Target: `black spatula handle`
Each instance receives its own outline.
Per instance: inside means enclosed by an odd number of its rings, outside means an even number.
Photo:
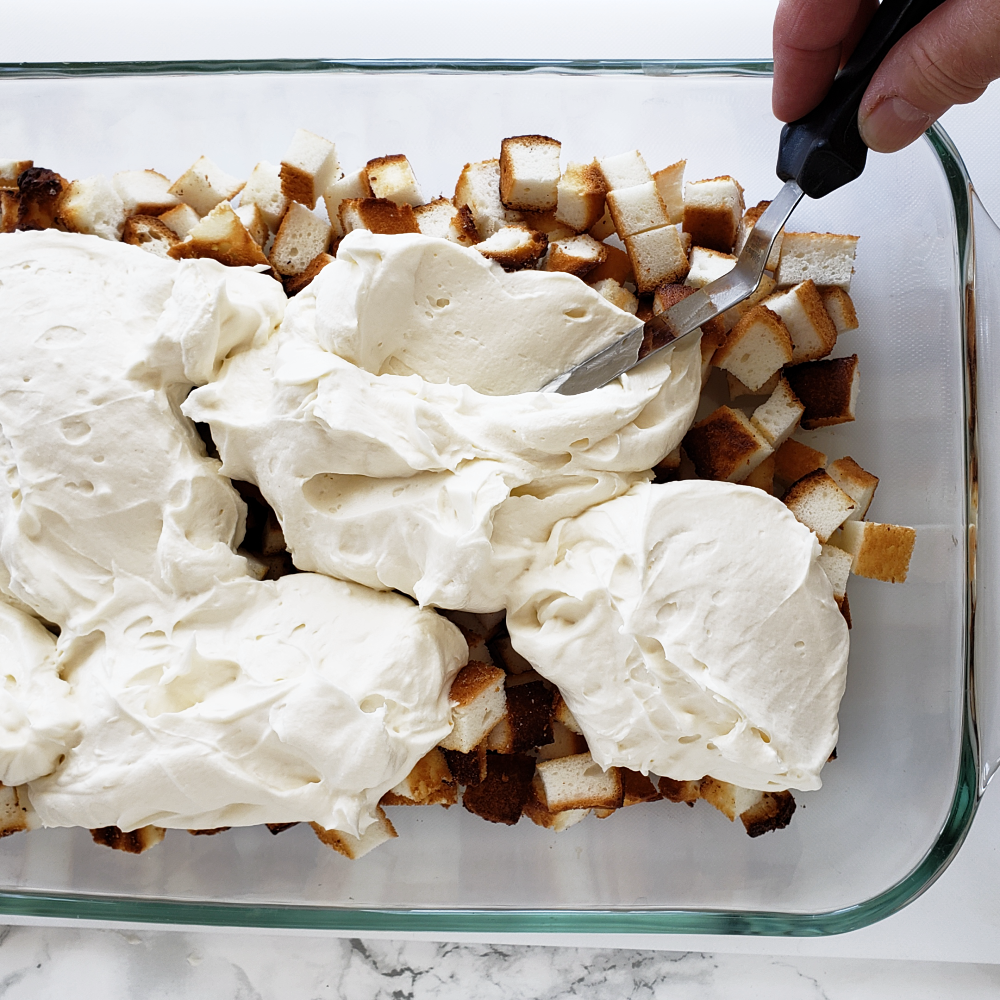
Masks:
[[[777,168],[778,177],[784,181],[794,179],[806,194],[814,198],[820,198],[858,177],[864,169],[868,150],[860,136],[857,121],[860,102],[876,70],[896,43],[944,0],[883,0],[846,65],[837,76],[825,98],[813,111],[782,129]]]

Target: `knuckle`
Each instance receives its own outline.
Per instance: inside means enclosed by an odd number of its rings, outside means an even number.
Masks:
[[[918,89],[919,96],[933,104],[946,105],[968,103],[978,98],[989,81],[981,79],[980,74],[975,73],[972,60],[957,58],[951,51],[943,51],[923,38],[916,38],[908,48],[908,58],[914,71],[913,82]]]

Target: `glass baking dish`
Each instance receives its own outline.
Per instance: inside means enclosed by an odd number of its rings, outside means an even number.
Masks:
[[[853,930],[890,914],[920,894],[947,866],[968,830],[997,753],[992,537],[977,508],[992,497],[996,463],[978,459],[977,413],[993,427],[997,422],[990,328],[998,297],[987,272],[976,281],[975,250],[997,261],[1000,243],[947,136],[936,126],[924,141],[894,156],[873,156],[861,180],[797,210],[789,227],[860,234],[854,294],[862,329],[845,336],[837,350],[860,355],[862,385],[857,422],[805,436],[832,457],[849,454],[882,478],[871,518],[916,526],[918,539],[909,580],[896,588],[853,577],[850,590],[854,619],[848,690],[842,706],[839,759],[825,770],[822,791],[795,794],[800,808],[788,830],[751,840],[707,805],[691,810],[667,803],[631,808],[555,835],[525,821],[513,829],[486,824],[461,809],[397,808],[391,813],[400,838],[353,863],[327,849],[302,825],[274,838],[263,828],[238,829],[209,839],[171,830],[163,844],[139,858],[96,847],[87,830],[42,830],[0,841],[0,913],[30,916],[388,932],[647,932],[818,935]],[[1,67],[0,155],[30,158],[71,178],[149,166],[175,177],[203,152],[231,173],[246,176],[259,158],[277,162],[296,126],[334,139],[347,170],[383,153],[406,153],[427,196],[451,193],[463,163],[496,156],[503,136],[536,132],[561,138],[565,163],[639,147],[654,170],[686,156],[689,179],[731,173],[746,187],[748,205],[774,195],[778,124],[769,113],[770,63],[341,63],[317,62],[31,65]],[[986,432],[982,447],[992,453],[997,437]]]

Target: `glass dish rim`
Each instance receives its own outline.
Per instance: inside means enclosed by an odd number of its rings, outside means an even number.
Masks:
[[[769,936],[824,936],[857,930],[890,916],[920,896],[948,867],[967,835],[986,784],[980,780],[980,758],[975,701],[973,631],[975,580],[972,543],[967,530],[965,542],[969,570],[963,600],[964,615],[962,728],[957,776],[951,807],[934,843],[914,869],[887,890],[849,907],[816,913],[684,908],[520,909],[498,908],[360,908],[278,904],[196,903],[153,897],[144,899],[89,893],[60,893],[0,889],[0,915],[16,917],[297,930],[319,930],[390,933],[473,934],[575,933],[582,934],[715,934]],[[435,74],[496,73],[597,74],[671,76],[769,77],[774,70],[771,60],[419,60],[260,59],[123,62],[0,63],[0,79],[45,79],[97,77],[291,73],[412,73]],[[960,154],[943,128],[936,123],[924,135],[943,168],[953,203],[958,257],[960,335],[975,318],[974,250],[971,182]],[[969,335],[962,353],[965,430],[963,459],[967,526],[975,525],[976,414],[973,390],[975,337]]]

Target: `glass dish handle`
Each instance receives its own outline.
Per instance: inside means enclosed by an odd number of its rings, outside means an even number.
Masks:
[[[968,410],[973,448],[969,458],[969,556],[973,579],[971,594],[974,638],[972,670],[974,723],[979,752],[979,794],[1000,767],[1000,230],[973,190],[971,197],[972,212],[970,240],[971,258],[966,289],[966,323],[969,360]]]

